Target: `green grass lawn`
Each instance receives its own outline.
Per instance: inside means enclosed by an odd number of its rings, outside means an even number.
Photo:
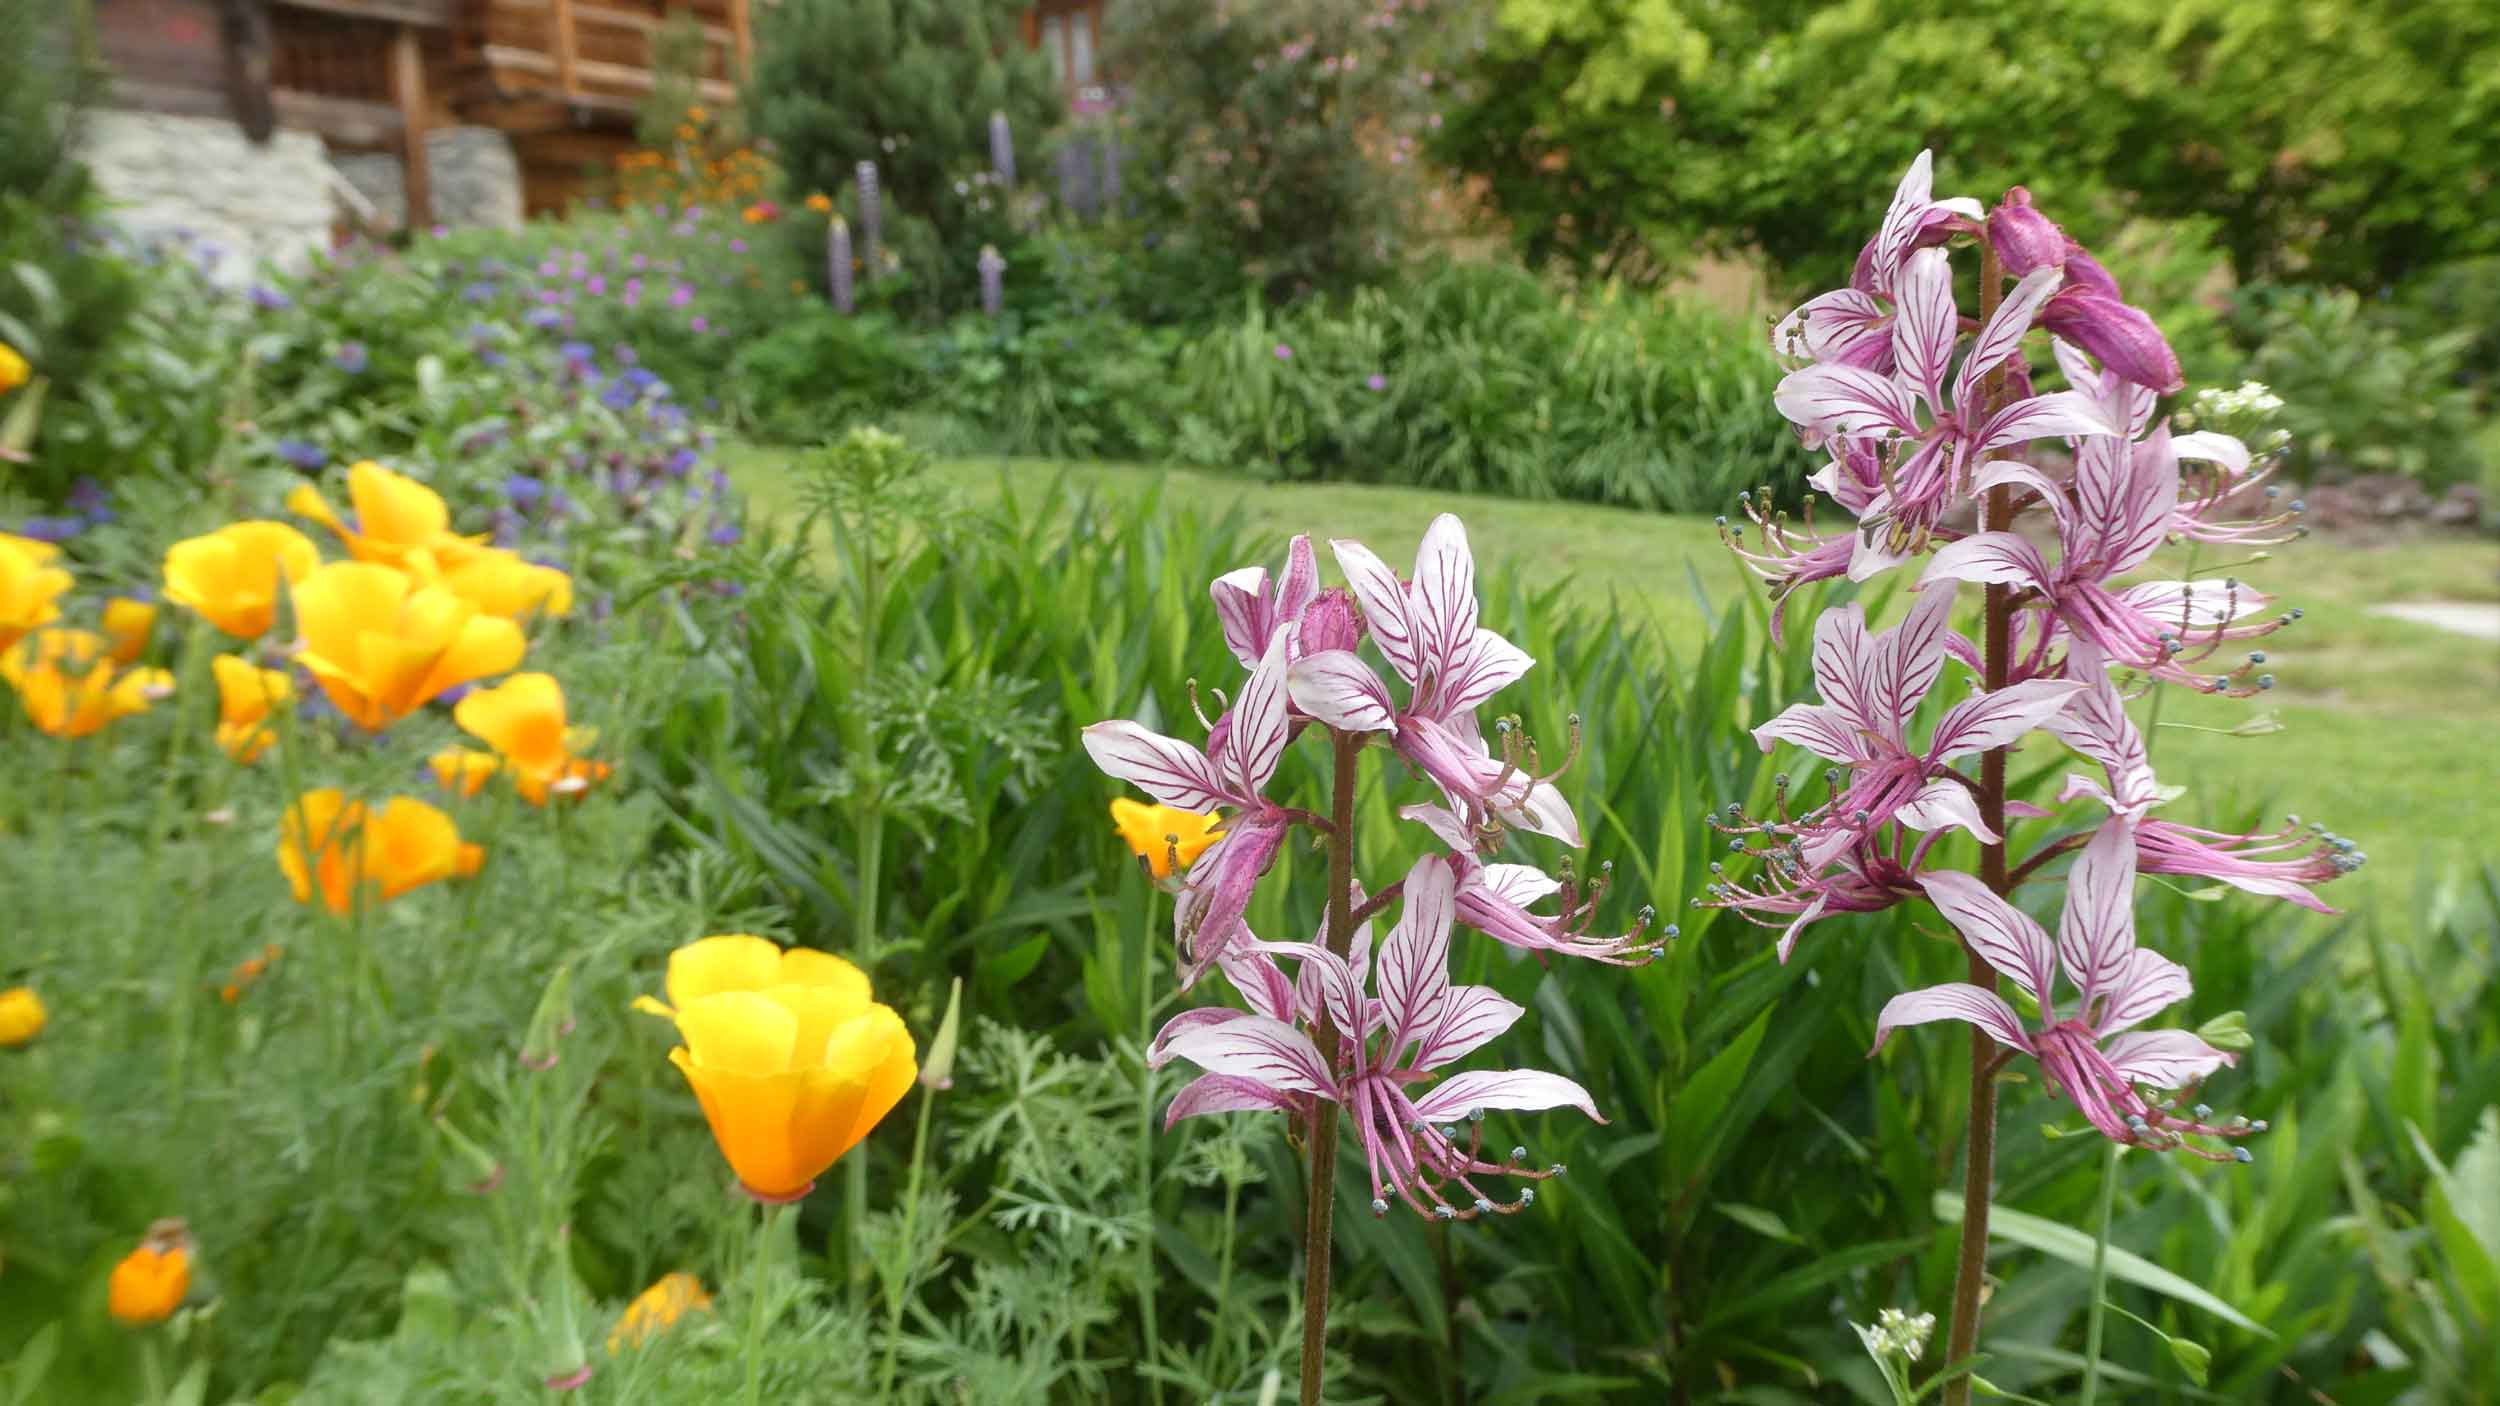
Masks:
[[[2165,781],[2191,788],[2177,815],[2190,823],[2260,810],[2273,823],[2288,809],[2357,840],[2372,864],[2326,891],[2339,906],[2370,909],[2404,931],[2420,912],[2416,898],[2467,863],[2493,858],[2500,821],[2500,647],[2368,612],[2371,604],[2410,600],[2500,600],[2500,556],[2488,541],[2444,537],[2389,545],[2297,541],[2234,573],[2306,612],[2302,621],[2264,642],[2278,687],[2262,699],[2236,701],[2170,691],[2155,744]],[[1040,486],[1062,472],[1109,495],[1141,494],[1159,484],[1172,499],[1217,511],[1236,507],[1257,534],[1281,543],[1295,531],[1362,538],[1399,564],[1435,513],[1458,511],[1480,556],[1532,573],[1566,576],[1588,598],[1642,613],[1676,644],[1696,641],[1707,627],[1703,599],[1718,609],[1752,581],[1723,548],[1711,521],[1576,504],[1483,499],[1379,486],[1283,483],[1148,466],[983,460],[948,463],[940,471],[973,499],[996,496],[1004,483]],[[783,452],[750,447],[728,456],[733,476],[765,515],[791,510],[796,499]],[[2263,713],[2280,720],[2282,731],[2250,738],[2195,730],[2229,728]],[[2198,573],[2237,560],[2206,551]],[[2175,548],[2161,572],[2185,569]]]

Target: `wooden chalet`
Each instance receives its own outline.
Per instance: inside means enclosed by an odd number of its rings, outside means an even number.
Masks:
[[[655,87],[654,41],[673,12],[692,11],[705,39],[698,80],[703,101],[728,102],[752,55],[750,0],[91,0],[101,56],[113,72],[112,104],[141,111],[232,119],[257,141],[277,127],[313,132],[335,151],[390,152],[402,160],[409,223],[431,219],[426,133],[449,126],[486,126],[507,134],[521,166],[524,208],[532,214],[559,210],[581,192],[584,172],[632,146],[635,108]]]

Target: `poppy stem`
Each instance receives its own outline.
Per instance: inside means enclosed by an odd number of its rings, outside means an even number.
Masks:
[[[1314,1097],[1310,1133],[1310,1169],[1305,1246],[1304,1330],[1300,1378],[1300,1406],[1318,1406],[1322,1381],[1333,1231],[1333,1202],[1339,1117],[1336,1104],[1325,1097]],[[1341,959],[1347,956],[1352,939],[1353,817],[1357,774],[1363,735],[1332,730],[1333,774],[1332,832],[1329,837],[1328,951]],[[1333,1073],[1339,1058],[1340,1035],[1322,1002],[1318,1017],[1319,1046]]]
[[[899,1350],[900,1325],[905,1297],[909,1291],[914,1249],[919,1190],[933,1108],[939,1089],[924,1083],[909,1173],[904,1195],[899,1257],[900,1261],[887,1275],[887,1342],[880,1373],[879,1400],[891,1400]]]
[[[2119,1176],[2121,1144],[2108,1140],[2101,1169],[2102,1185],[2091,1272],[2091,1295],[2088,1308],[2083,1377],[2077,1406],[2094,1406],[2099,1381],[2107,1292],[2107,1257],[2114,1214],[2115,1191]]]
[[[1155,1194],[1153,1111],[1155,1099],[1154,1071],[1147,1057],[1154,1036],[1155,994],[1155,888],[1149,884],[1146,895],[1146,922],[1140,934],[1140,954],[1138,966],[1140,1024],[1139,1173],[1147,1220],[1140,1239],[1139,1291],[1145,1362],[1152,1365],[1159,1357],[1159,1325],[1156,1307],[1154,1246]],[[1161,1406],[1160,1380],[1149,1378],[1149,1394],[1154,1406]]]
[[[789,1205],[769,1205],[761,1208],[750,1263],[750,1298],[748,1322],[743,1352],[745,1371],[742,1399],[746,1406],[761,1406],[762,1333],[769,1317],[768,1264],[780,1222],[790,1211]]]

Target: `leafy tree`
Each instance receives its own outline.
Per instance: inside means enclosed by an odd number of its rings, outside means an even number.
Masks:
[[[1493,0],[1497,23],[1442,131],[1440,155],[1485,180],[1490,198],[1528,256],[1640,275],[1661,270],[1692,250],[1758,247],[1802,277],[1828,281],[1847,265],[1890,190],[1867,173],[1896,170],[1922,145],[1939,148],[1948,189],[1992,194],[2018,179],[2054,193],[2054,214],[2089,243],[2129,216],[2211,217],[2241,278],[2298,276],[2371,287],[2395,282],[2439,259],[2500,248],[2500,8],[2475,0],[2346,5],[2293,0],[1975,0],[1941,8],[1916,0],[1764,0],[1737,6],[1694,0]]]
[[[1021,142],[1031,143],[1057,117],[1060,104],[1044,57],[1025,48],[1017,28],[1025,0],[790,0],[759,12],[755,65],[747,95],[754,132],[770,141],[795,191],[839,192],[851,183],[858,162],[874,160],[887,206],[931,223],[951,251],[971,208],[953,192],[954,182],[988,165],[990,113],[1003,110]]]

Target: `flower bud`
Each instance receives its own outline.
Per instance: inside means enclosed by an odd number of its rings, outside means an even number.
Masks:
[[[931,1043],[920,1073],[919,1083],[932,1090],[951,1089],[951,1072],[959,1044],[961,980],[958,976],[951,982],[949,1000],[939,1028]]]
[[[2033,206],[2029,190],[2018,185],[2009,190],[2001,203],[1987,216],[1987,236],[2006,272],[2017,279],[2044,267],[2062,266],[2073,243],[2061,229]]]
[[[462,1132],[445,1116],[438,1113],[431,1120],[432,1126],[450,1148],[453,1155],[472,1175],[472,1179],[460,1183],[458,1189],[473,1195],[489,1195],[499,1188],[505,1174],[500,1162],[482,1146]]]
[[[1326,651],[1352,651],[1364,636],[1364,625],[1350,593],[1340,586],[1322,590],[1304,610],[1299,621],[1298,640],[1304,655]]]
[[[2084,349],[2122,379],[2160,393],[2174,392],[2185,384],[2179,363],[2164,337],[2145,312],[2086,287],[2069,286],[2050,299],[2041,313],[2040,326]]]
[[[558,1042],[574,1028],[570,999],[570,964],[561,964],[547,984],[531,1021],[520,1055],[521,1064],[533,1070],[542,1071],[552,1068],[559,1059]]]

